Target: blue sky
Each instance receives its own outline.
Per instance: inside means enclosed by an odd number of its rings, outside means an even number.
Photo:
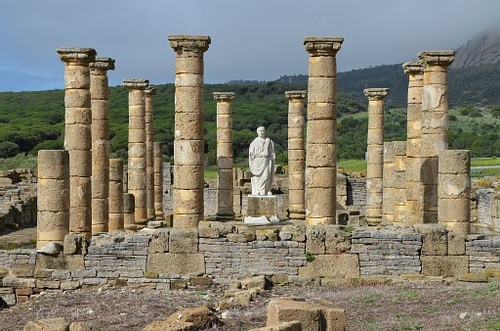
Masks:
[[[117,70],[108,72],[111,85],[121,85],[124,78],[148,78],[152,84],[170,83],[174,81],[175,54],[168,44],[168,34],[194,34],[209,35],[213,41],[205,55],[205,83],[222,83],[235,79],[274,80],[282,75],[307,74],[308,56],[302,43],[305,36],[343,36],[345,40],[337,56],[338,72],[372,66],[416,60],[418,51],[436,49],[455,49],[464,44],[476,34],[493,27],[500,28],[500,0],[292,0],[144,0],[14,0],[3,2],[0,14],[0,91],[63,89],[63,64],[57,56],[56,47],[94,47],[99,56],[115,58]]]

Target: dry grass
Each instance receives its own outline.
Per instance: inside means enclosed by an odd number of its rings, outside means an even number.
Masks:
[[[230,318],[222,319],[224,325],[213,328],[221,331],[247,330],[265,325],[267,304],[272,298],[292,296],[307,297],[317,297],[327,299],[346,311],[347,319],[347,330],[365,331],[390,330],[483,330],[487,331],[500,330],[500,291],[497,283],[415,283],[404,284],[376,285],[365,284],[354,286],[308,287],[277,286],[261,295],[249,307],[235,307],[224,312]],[[0,330],[11,331],[22,330],[27,321],[46,318],[63,317],[68,321],[86,321],[94,331],[105,331],[120,330],[139,331],[152,321],[165,319],[179,309],[204,305],[215,307],[218,300],[222,300],[225,288],[219,287],[212,287],[204,289],[198,289],[164,292],[126,288],[96,288],[64,293],[49,293],[7,309],[0,310]]]

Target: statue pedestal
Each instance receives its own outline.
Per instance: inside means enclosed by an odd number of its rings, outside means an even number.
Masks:
[[[277,223],[279,222],[278,213],[278,209],[277,200],[276,196],[272,196],[248,195],[247,207],[244,219],[244,223],[255,224],[264,224]]]

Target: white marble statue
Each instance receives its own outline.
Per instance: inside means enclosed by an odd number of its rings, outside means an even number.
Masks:
[[[250,170],[253,176],[251,177],[252,195],[272,195],[271,190],[274,176],[275,154],[273,141],[265,137],[265,128],[260,126],[257,130],[258,136],[251,143],[249,149],[249,164]]]

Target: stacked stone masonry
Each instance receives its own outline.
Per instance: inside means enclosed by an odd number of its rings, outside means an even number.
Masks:
[[[239,223],[201,221],[198,228],[184,229],[167,228],[129,233],[123,232],[94,235],[88,247],[82,234],[68,234],[64,241],[64,250],[58,254],[50,255],[38,253],[33,249],[22,249],[10,251],[0,251],[0,297],[11,304],[28,299],[30,294],[45,289],[59,291],[76,289],[81,287],[109,285],[153,288],[160,290],[175,290],[198,285],[227,284],[234,279],[251,275],[264,275],[274,282],[300,285],[327,284],[342,282],[355,282],[361,279],[432,280],[466,280],[497,281],[500,274],[500,239],[490,240],[481,235],[464,236],[448,230],[444,225],[424,224],[413,227],[362,227],[354,228],[337,225],[306,226],[305,221],[285,223],[278,226],[259,226],[249,227]]]

